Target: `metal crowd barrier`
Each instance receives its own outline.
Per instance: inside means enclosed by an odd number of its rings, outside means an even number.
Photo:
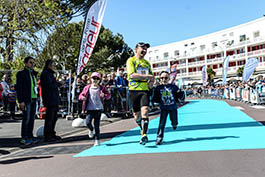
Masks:
[[[116,88],[118,87],[111,87],[111,96],[112,102],[111,106],[112,110],[111,109],[111,114],[116,114],[123,115],[123,117],[131,117],[133,115],[132,112],[132,106],[130,102],[129,95],[129,91],[128,87]]]
[[[239,88],[241,87],[236,88],[232,88],[216,89],[208,89],[204,90],[205,97],[211,97],[227,99],[233,100],[240,101],[251,104],[256,105],[265,104],[265,88],[264,86],[261,88]]]

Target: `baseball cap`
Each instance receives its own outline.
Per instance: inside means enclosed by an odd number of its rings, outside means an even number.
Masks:
[[[135,48],[141,47],[145,47],[144,46],[148,48],[150,47],[150,44],[149,43],[139,42],[136,46]]]
[[[101,75],[97,72],[93,72],[91,76],[92,77],[96,77],[101,78]]]

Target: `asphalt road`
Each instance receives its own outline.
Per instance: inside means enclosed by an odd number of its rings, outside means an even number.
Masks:
[[[4,158],[0,158],[0,176],[7,177],[45,177],[49,176],[64,177],[81,177],[85,176],[96,177],[106,176],[111,177],[145,177],[149,176],[156,177],[172,176],[189,177],[261,177],[265,176],[265,149],[239,150],[200,151],[190,152],[179,152],[157,153],[120,155],[98,156],[73,158],[74,155],[93,146],[93,141],[88,139],[87,130],[86,129],[73,133],[65,137],[63,141],[51,144],[44,144],[30,148],[17,150]],[[101,126],[102,137],[102,141],[107,141],[120,134],[136,127],[136,125],[133,119],[125,119]],[[257,109],[240,102],[231,101],[227,101],[228,104],[239,109],[247,114],[254,119],[264,124],[265,120],[265,109]],[[155,114],[152,118],[158,117]]]

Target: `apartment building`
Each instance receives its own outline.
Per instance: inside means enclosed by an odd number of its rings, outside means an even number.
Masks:
[[[223,62],[226,57],[230,55],[228,77],[236,77],[238,68],[244,66],[248,59],[254,57],[259,60],[259,64],[256,70],[255,74],[265,73],[265,17],[262,17],[253,21],[220,31],[205,35],[173,43],[152,47],[149,48],[145,58],[149,60],[152,66],[153,71],[156,76],[163,70],[168,70],[173,64],[177,64],[177,79],[182,78],[187,81],[196,81],[201,82],[203,66],[211,67],[216,73],[215,79],[222,78],[222,72]]]

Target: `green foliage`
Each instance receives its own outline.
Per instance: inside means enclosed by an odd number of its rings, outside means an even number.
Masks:
[[[56,29],[54,33],[48,37],[46,44],[42,52],[38,57],[37,66],[41,68],[44,64],[45,60],[53,58],[56,54],[58,59],[56,69],[62,70],[64,65],[66,70],[70,70],[75,73],[77,66],[77,60],[79,52],[80,42],[83,26],[83,22],[78,23],[71,23]],[[108,72],[112,70],[115,70],[125,64],[129,56],[129,49],[125,43],[121,34],[114,35],[109,29],[105,29],[103,25],[100,30],[99,36],[92,54],[83,72],[86,73],[96,71]],[[127,49],[121,52],[123,48]]]
[[[2,58],[6,61],[12,61],[14,57],[15,48],[17,43],[19,42],[32,47],[32,49],[38,52],[39,48],[40,38],[37,34],[41,31],[50,32],[54,26],[68,21],[64,21],[71,18],[71,11],[70,6],[67,6],[65,1],[61,0],[19,0],[20,1],[1,0],[0,3],[0,58]]]
[[[239,67],[237,70],[237,75],[238,77],[242,77],[243,76],[244,66],[243,67]]]
[[[214,77],[216,74],[216,72],[210,67],[211,68],[207,68],[207,74],[208,78],[207,81],[208,81],[211,86],[213,81],[214,81]]]

